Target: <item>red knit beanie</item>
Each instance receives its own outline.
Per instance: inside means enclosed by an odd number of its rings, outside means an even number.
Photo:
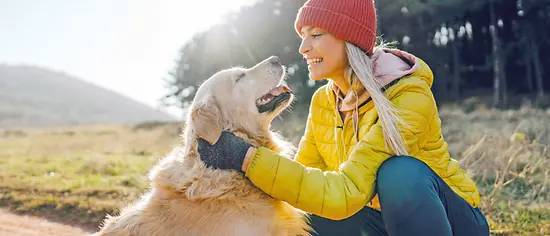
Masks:
[[[376,41],[376,13],[374,0],[308,0],[299,10],[295,23],[295,27],[298,34],[301,35],[300,31],[302,27],[307,25],[317,27],[325,30],[339,38],[350,42],[358,46],[370,55],[372,55]]]

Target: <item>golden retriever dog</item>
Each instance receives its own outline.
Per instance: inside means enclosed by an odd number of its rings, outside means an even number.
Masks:
[[[241,174],[233,170],[208,169],[200,159],[197,152],[197,137],[201,137],[211,143],[216,143],[223,130],[232,132],[255,146],[267,147],[291,158],[295,149],[276,133],[270,130],[270,122],[289,106],[294,98],[289,88],[282,84],[284,76],[284,68],[277,57],[271,57],[250,68],[233,68],[220,71],[204,82],[199,88],[189,110],[183,135],[183,145],[173,151],[152,168],[149,174],[151,189],[136,202],[124,208],[118,216],[107,216],[101,229],[96,235],[156,235],[161,236],[180,235],[199,236],[203,235],[214,236],[232,235],[245,236],[280,236],[309,235],[312,230],[308,223],[308,217],[306,213],[295,208],[285,202],[274,199],[255,187]]]

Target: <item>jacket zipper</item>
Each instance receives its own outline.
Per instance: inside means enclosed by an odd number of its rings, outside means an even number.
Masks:
[[[335,115],[339,118],[337,119],[339,124],[335,128],[336,132],[335,133],[335,141],[337,149],[338,157],[338,169],[341,164],[342,164],[342,160],[346,154],[346,149],[344,137],[345,137],[345,122],[342,118],[340,113],[338,109],[336,104]]]

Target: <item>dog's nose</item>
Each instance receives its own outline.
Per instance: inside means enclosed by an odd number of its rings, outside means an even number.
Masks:
[[[269,62],[276,65],[280,65],[281,63],[280,59],[276,56],[273,56],[269,58]]]

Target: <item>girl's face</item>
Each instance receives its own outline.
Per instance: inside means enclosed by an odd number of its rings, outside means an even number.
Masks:
[[[301,29],[302,37],[302,42],[300,46],[299,51],[307,61],[310,79],[315,81],[325,79],[338,79],[343,77],[345,69],[347,68],[348,64],[346,53],[345,41],[336,37],[322,29],[311,26],[305,26]]]

